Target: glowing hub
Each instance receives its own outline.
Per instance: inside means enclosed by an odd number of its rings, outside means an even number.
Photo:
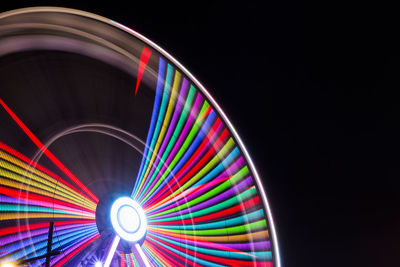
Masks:
[[[147,222],[145,214],[143,210],[139,204],[130,197],[121,197],[116,200],[113,204],[111,208],[111,222],[114,229],[119,236],[123,239],[127,241],[133,242],[137,242],[143,238],[146,232],[147,226]]]

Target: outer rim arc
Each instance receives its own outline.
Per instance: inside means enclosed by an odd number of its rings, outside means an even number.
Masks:
[[[11,16],[25,13],[48,12],[54,12],[71,14],[83,16],[105,23],[118,28],[130,34],[144,42],[164,56],[178,67],[185,74],[208,99],[226,124],[229,130],[238,144],[246,159],[255,178],[258,188],[261,192],[261,197],[268,216],[267,217],[272,238],[272,242],[274,247],[274,255],[277,267],[281,267],[281,261],[277,237],[274,222],[271,211],[263,185],[258,173],[250,156],[237,132],[222,109],[202,84],[178,61],[167,52],[149,39],[137,32],[115,21],[99,15],[88,12],[70,8],[45,6],[43,7],[31,7],[18,9],[0,13],[0,19]]]

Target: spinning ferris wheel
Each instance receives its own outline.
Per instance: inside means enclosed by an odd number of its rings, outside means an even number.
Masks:
[[[260,179],[246,150],[235,130],[221,109],[202,85],[178,62],[158,46],[139,34],[111,20],[88,13],[71,9],[42,7],[17,10],[0,14],[0,266],[32,265],[73,266],[280,266],[279,254],[273,221]]]

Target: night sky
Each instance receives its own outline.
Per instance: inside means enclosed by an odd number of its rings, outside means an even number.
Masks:
[[[70,7],[96,13],[126,25],[157,43],[185,66],[211,93],[230,119],[244,142],[263,180],[276,225],[283,266],[399,266],[398,256],[400,232],[400,173],[399,169],[400,107],[398,94],[399,84],[395,68],[398,64],[393,52],[395,38],[399,31],[395,29],[394,8],[361,3],[353,4],[335,2],[331,4],[301,3],[295,4],[267,2],[265,6],[251,4],[247,0],[244,4],[184,3],[176,4],[136,3],[132,1],[111,1],[107,4],[96,2],[92,4],[67,1],[14,1],[12,5],[0,4],[0,11],[29,6],[46,5]]]

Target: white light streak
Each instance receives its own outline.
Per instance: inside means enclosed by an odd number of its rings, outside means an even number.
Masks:
[[[109,267],[110,265],[115,252],[120,240],[120,238],[117,234],[114,239],[108,254],[106,260],[104,264],[104,267]]]

